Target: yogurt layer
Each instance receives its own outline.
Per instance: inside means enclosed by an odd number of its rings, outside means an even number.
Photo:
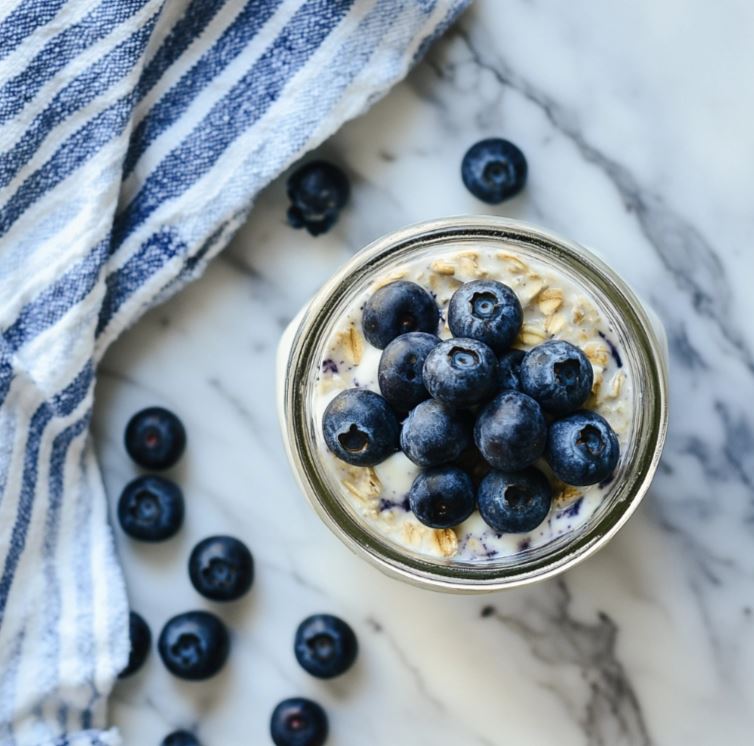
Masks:
[[[434,294],[441,314],[438,335],[444,339],[452,336],[446,322],[448,302],[460,284],[482,278],[495,279],[508,285],[517,293],[524,311],[524,323],[514,347],[527,350],[551,338],[565,339],[581,348],[594,368],[594,386],[585,407],[604,416],[618,436],[622,454],[626,454],[633,420],[633,383],[614,329],[584,287],[552,266],[517,255],[514,249],[444,249],[435,251],[431,258],[419,257],[387,271],[352,301],[332,332],[323,353],[315,385],[313,408],[320,434],[322,416],[328,403],[342,390],[358,386],[378,392],[378,366],[382,351],[368,344],[361,331],[361,316],[364,303],[377,288],[399,279],[414,281]],[[485,524],[478,512],[454,529],[435,530],[422,525],[409,510],[407,494],[420,469],[400,452],[373,468],[361,468],[348,465],[331,454],[320,436],[318,448],[325,471],[344,502],[370,530],[411,553],[445,561],[468,563],[493,562],[546,545],[567,533],[575,534],[588,522],[603,500],[609,485],[574,487],[556,481],[543,462],[537,465],[551,478],[554,497],[549,516],[533,531],[522,534],[499,534]],[[616,471],[616,478],[623,467],[623,455]]]

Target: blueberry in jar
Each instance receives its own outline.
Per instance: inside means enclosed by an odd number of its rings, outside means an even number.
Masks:
[[[298,697],[284,700],[275,707],[270,720],[270,735],[275,746],[323,746],[327,738],[329,727],[326,713],[320,705],[307,698]]]
[[[246,545],[238,539],[230,536],[211,536],[198,543],[191,553],[189,561],[189,575],[194,588],[202,595],[211,600],[224,602],[236,600],[245,595],[252,585],[254,574],[254,565],[252,556]]]
[[[550,509],[552,500],[552,491],[546,476],[533,466],[519,471],[492,471],[482,481],[477,494],[478,507],[483,520],[498,533],[520,533],[532,531],[544,521]]]
[[[135,673],[142,667],[148,656],[151,647],[152,637],[150,629],[146,621],[138,613],[131,611],[129,615],[129,628],[130,650],[128,662],[126,666],[119,675],[119,678],[125,678]]]
[[[365,304],[362,315],[362,326],[365,338],[373,346],[379,349],[383,349],[398,336],[411,332],[423,332],[433,334],[437,333],[439,321],[439,310],[435,301],[427,291],[416,283],[405,281],[395,281],[376,290]]]
[[[301,166],[290,175],[287,182],[287,193],[291,203],[287,214],[288,224],[295,228],[305,228],[313,237],[326,232],[335,224],[341,210],[348,202],[350,191],[349,181],[345,173],[335,165],[324,161],[314,161]]]
[[[412,511],[418,520],[426,526],[436,529],[452,528],[462,523],[472,514],[476,506],[474,486],[469,475],[457,466],[442,466],[423,471],[415,479],[409,492],[409,503]]]
[[[161,407],[150,407],[137,412],[128,422],[125,432],[125,447],[131,458],[139,465],[145,468],[159,470],[170,468],[177,462],[185,450],[186,442],[186,434],[183,424],[175,414]]]
[[[491,348],[478,340],[463,338],[453,338],[442,342],[430,352],[424,364],[423,375],[425,385],[433,397],[453,407],[468,407],[479,403],[490,397],[495,391],[497,372],[497,360]]]
[[[397,337],[387,345],[381,356],[378,369],[378,381],[381,393],[391,406],[401,412],[407,412],[430,396],[423,382],[423,365],[429,353],[440,341],[437,336],[423,332],[410,332]]]
[[[499,391],[512,390],[521,391],[520,376],[520,367],[525,355],[525,351],[518,349],[511,349],[498,357],[498,376],[497,383]]]
[[[194,681],[205,680],[215,675],[223,668],[229,655],[230,643],[228,632],[223,622],[215,615],[205,611],[190,611],[173,617],[165,624],[158,641],[158,651],[165,666],[176,677]]]
[[[543,455],[547,441],[547,425],[539,404],[530,397],[518,391],[505,391],[492,400],[480,413],[475,424],[474,437],[477,447],[486,461],[494,468],[503,471],[517,471],[534,463]]]
[[[471,442],[471,424],[467,414],[456,410],[435,399],[430,399],[421,403],[410,412],[402,427],[400,439],[401,449],[410,460],[422,467],[436,466],[456,460]]]
[[[528,351],[521,364],[520,372],[521,390],[538,401],[545,411],[555,414],[565,414],[575,410],[582,406],[590,394],[593,383],[593,368],[585,354],[576,346],[564,340],[550,340]]]
[[[520,149],[510,141],[500,138],[490,138],[478,142],[469,148],[463,159],[461,169],[462,180],[469,191],[479,199],[489,204],[497,204],[518,194],[525,186],[528,169],[526,158]]]
[[[545,458],[553,472],[562,481],[575,486],[584,486],[599,483],[612,475],[618,463],[620,450],[617,436],[607,421],[597,413],[589,411],[580,411],[555,421],[550,427]]]
[[[184,501],[182,492],[179,486],[171,480],[155,475],[146,475],[133,480],[124,488],[118,501],[117,512],[119,522],[124,532],[135,539],[151,542],[163,541],[175,535],[181,527],[184,519]]]
[[[330,451],[338,458],[352,465],[359,466],[373,466],[383,461],[398,450],[400,427],[397,417],[384,398],[375,392],[366,389],[352,388],[340,392],[328,405],[324,412],[322,425],[325,442]]]
[[[161,746],[201,746],[200,743],[192,733],[184,730],[178,730],[171,733],[163,739]]]
[[[451,298],[448,309],[448,325],[454,336],[472,338],[485,343],[498,353],[505,351],[515,340],[521,328],[523,320],[523,310],[516,294],[509,286],[494,280],[478,280],[466,283],[457,289]]]
[[[474,444],[464,451],[452,464],[458,467],[469,475],[476,490],[484,477],[490,472],[492,468],[483,457]]]
[[[352,628],[343,620],[336,616],[328,614],[315,614],[303,620],[297,629],[294,641],[294,653],[299,664],[311,675],[323,679],[330,679],[345,673],[355,662],[358,652],[357,638]]]

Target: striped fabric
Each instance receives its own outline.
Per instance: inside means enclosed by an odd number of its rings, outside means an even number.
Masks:
[[[88,433],[97,363],[113,339],[149,307],[198,275],[244,220],[255,193],[293,161],[371,103],[401,77],[427,44],[469,0],[16,0],[0,1],[0,745],[120,744],[116,731],[106,729],[104,706],[115,677],[127,659],[127,600],[107,518],[105,494]]]

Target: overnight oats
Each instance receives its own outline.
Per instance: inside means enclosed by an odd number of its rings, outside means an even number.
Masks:
[[[281,371],[286,375],[282,408],[289,452],[300,482],[322,516],[351,547],[367,555],[383,569],[433,587],[464,590],[500,588],[529,581],[563,569],[603,544],[630,515],[649,484],[658,460],[666,426],[664,342],[657,324],[620,280],[586,251],[528,227],[489,218],[448,220],[409,229],[367,248],[306,307],[281,343]]]

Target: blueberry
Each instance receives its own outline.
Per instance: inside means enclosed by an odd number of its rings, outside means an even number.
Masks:
[[[477,488],[483,478],[490,472],[492,468],[484,459],[479,451],[474,445],[465,450],[453,464],[468,474],[471,478],[473,485]]]
[[[395,414],[383,397],[370,390],[354,388],[340,392],[328,405],[323,416],[323,434],[328,448],[338,458],[350,464],[358,466],[371,466],[380,463],[398,450],[400,426]]]
[[[491,471],[481,483],[477,497],[480,514],[485,522],[496,531],[502,533],[519,533],[531,531],[541,524],[548,514],[552,500],[552,491],[546,476],[536,468],[530,467],[520,471]]]
[[[150,407],[136,413],[128,422],[125,433],[125,444],[127,452],[136,463],[145,468],[152,469],[166,469],[174,465],[184,452],[186,444],[186,434],[183,424],[177,416],[168,410],[160,407]]]
[[[383,349],[393,340],[400,335],[411,332],[424,332],[433,334],[437,332],[439,321],[439,312],[436,302],[429,293],[416,283],[405,281],[396,281],[382,287],[375,291],[365,304],[362,316],[362,325],[365,338],[370,344],[379,349]]]
[[[422,372],[424,363],[428,354],[441,341],[437,336],[422,332],[412,332],[397,337],[387,345],[380,359],[378,371],[379,386],[383,396],[398,411],[406,412],[430,397],[424,385]]]
[[[287,183],[287,191],[291,204],[287,212],[288,223],[295,228],[305,228],[311,235],[316,236],[329,230],[336,221],[341,210],[348,201],[350,193],[350,185],[346,174],[338,167],[330,163],[322,161],[314,161],[301,166],[289,176]]]
[[[421,403],[411,411],[402,428],[400,440],[402,452],[413,462],[424,467],[437,466],[457,459],[471,442],[470,423],[467,415],[459,412],[437,400],[430,399]]]
[[[252,555],[244,543],[237,539],[229,536],[213,536],[200,541],[191,553],[189,561],[189,575],[194,588],[205,597],[215,601],[234,601],[244,595],[252,585],[254,574],[254,565]]]
[[[516,338],[521,328],[523,320],[523,312],[519,299],[513,290],[503,283],[492,280],[477,280],[463,285],[457,289],[451,298],[448,310],[448,325],[454,336],[472,338],[483,342],[499,353],[509,348]]]
[[[469,475],[458,467],[452,466],[443,466],[424,471],[416,477],[409,492],[409,503],[412,511],[420,522],[432,528],[441,529],[449,528],[459,525],[471,515],[475,508],[475,495],[473,483]]]
[[[152,639],[150,628],[144,619],[140,615],[135,612],[131,611],[129,617],[129,626],[130,652],[128,662],[126,666],[118,677],[124,678],[133,674],[140,669],[146,660],[150,650]]]
[[[485,344],[477,340],[462,338],[454,338],[442,342],[430,352],[425,362],[423,373],[425,386],[433,397],[453,407],[468,407],[483,401],[494,393],[497,373],[497,361],[493,351]]]
[[[155,475],[146,475],[134,479],[124,488],[119,500],[117,508],[118,519],[124,532],[133,538],[144,541],[155,542],[165,540],[176,534],[182,525],[184,517],[184,499],[180,487],[171,480]]]
[[[299,664],[310,674],[320,679],[331,679],[344,673],[354,664],[358,651],[357,637],[351,627],[343,620],[333,615],[325,614],[315,614],[302,621],[296,632],[294,642],[294,653]]]
[[[525,354],[524,350],[515,349],[511,349],[498,357],[498,387],[500,391],[509,390],[521,390],[520,377],[520,367]]]
[[[597,413],[586,411],[580,411],[555,421],[550,428],[545,457],[553,472],[559,479],[568,484],[579,486],[595,484],[607,479],[613,472],[617,465],[620,451],[617,436],[606,420]]]
[[[184,730],[179,730],[171,733],[163,739],[161,746],[201,746],[200,743],[192,733]]]
[[[210,678],[219,672],[227,661],[230,645],[228,632],[223,622],[213,614],[205,611],[191,611],[173,617],[165,624],[158,641],[158,650],[166,668],[176,676],[183,679],[196,681]]]
[[[516,471],[530,465],[542,456],[547,442],[547,425],[540,407],[535,400],[522,393],[514,391],[507,391],[500,394],[482,410],[475,425],[474,436],[476,444],[485,460],[494,468],[503,471]]]
[[[461,172],[463,181],[468,190],[479,199],[490,204],[497,204],[519,193],[523,188],[526,182],[528,168],[526,160],[521,150],[511,142],[500,138],[489,138],[476,143],[466,153],[462,161]]]
[[[572,344],[563,340],[550,340],[528,351],[521,364],[520,373],[521,388],[524,392],[538,401],[543,409],[554,414],[565,414],[581,407],[589,396],[593,382],[593,370],[589,361],[581,350]]]
[[[272,714],[270,724],[270,731],[273,743],[277,746],[322,746],[326,741],[329,728],[327,715],[321,706],[312,700],[298,697],[284,700],[277,705]]]

